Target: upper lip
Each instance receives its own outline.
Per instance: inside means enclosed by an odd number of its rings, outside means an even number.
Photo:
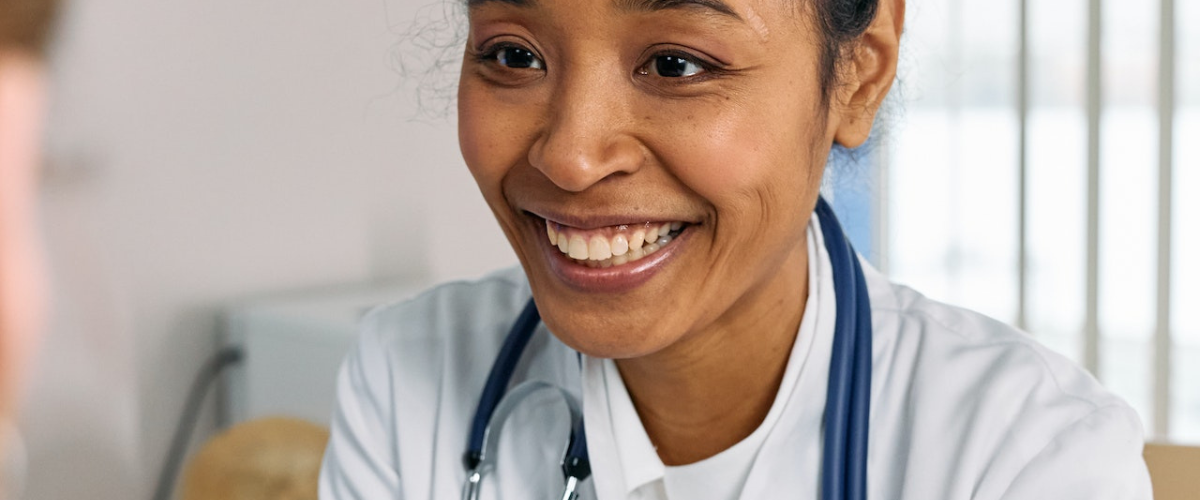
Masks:
[[[561,225],[584,230],[589,230],[622,225],[633,225],[647,223],[662,223],[675,222],[692,223],[686,219],[665,217],[656,215],[598,214],[568,214],[546,210],[526,210],[526,212],[535,216]]]

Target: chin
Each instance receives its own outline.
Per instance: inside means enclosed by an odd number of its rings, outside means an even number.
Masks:
[[[672,334],[673,329],[661,321],[661,317],[637,312],[618,318],[613,317],[622,309],[616,308],[594,307],[583,310],[576,309],[568,302],[547,297],[537,300],[542,319],[550,331],[567,346],[589,356],[598,358],[627,359],[643,357],[656,353],[677,341],[681,335]],[[539,296],[535,288],[535,299]]]

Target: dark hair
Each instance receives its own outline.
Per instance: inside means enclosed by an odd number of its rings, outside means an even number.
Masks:
[[[853,49],[853,43],[865,32],[876,16],[879,0],[810,0],[816,17],[817,26],[820,31],[822,42],[820,77],[822,88],[823,100],[828,103],[832,90],[838,83],[839,62]]]
[[[58,7],[58,0],[0,0],[0,51],[14,49],[31,53],[39,56],[43,54],[49,39],[52,26]]]

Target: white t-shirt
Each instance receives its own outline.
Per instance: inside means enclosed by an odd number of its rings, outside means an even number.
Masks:
[[[1142,429],[1136,413],[1084,371],[1023,333],[979,314],[932,301],[907,288],[893,284],[863,262],[872,307],[873,349],[867,496],[873,499],[969,499],[1144,500],[1152,497],[1142,452]],[[531,294],[522,270],[514,267],[478,281],[442,285],[410,301],[376,309],[364,321],[361,337],[341,369],[331,437],[320,477],[320,496],[324,499],[459,499],[466,475],[462,463],[469,426],[488,373],[505,336]],[[780,390],[763,424],[743,442],[707,460],[681,467],[663,467],[648,440],[612,361],[580,357],[540,326],[516,370],[514,383],[539,379],[562,387],[582,402],[593,474],[581,487],[582,499],[707,499],[820,498],[821,429],[836,303],[827,258],[815,215],[809,227],[810,297]],[[521,403],[502,431],[496,468],[484,477],[483,500],[558,498],[564,481],[558,466],[569,430],[569,417],[561,402],[546,392]]]

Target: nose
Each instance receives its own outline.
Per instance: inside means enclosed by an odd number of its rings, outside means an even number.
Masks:
[[[566,191],[580,192],[613,175],[633,173],[639,169],[644,160],[643,146],[630,129],[633,122],[621,83],[599,77],[595,73],[564,76],[547,104],[547,118],[539,136],[529,151],[528,161],[555,184]]]

